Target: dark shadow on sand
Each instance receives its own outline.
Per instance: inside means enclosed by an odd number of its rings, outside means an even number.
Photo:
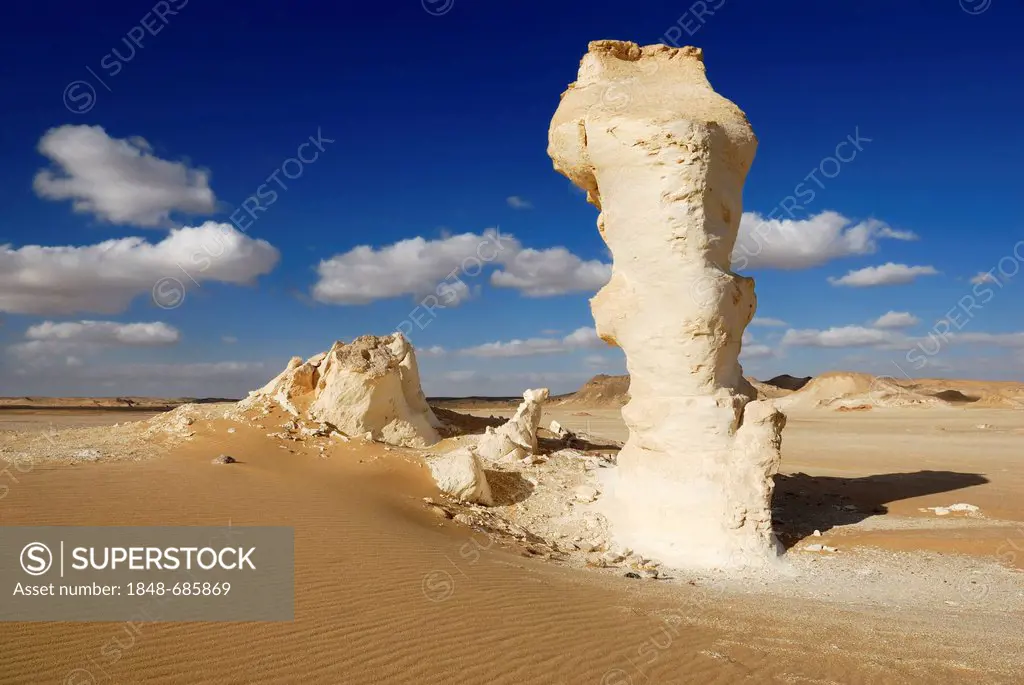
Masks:
[[[821,476],[817,477],[802,473],[789,475],[779,474],[775,477],[775,489],[773,497],[773,527],[781,543],[788,549],[810,535],[817,529],[823,532],[836,526],[854,524],[874,515],[887,514],[887,503],[928,495],[953,491],[990,482],[981,474],[944,471],[917,471],[919,472],[881,474],[857,478],[848,478]]]

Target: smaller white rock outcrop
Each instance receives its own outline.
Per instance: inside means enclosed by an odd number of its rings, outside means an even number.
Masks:
[[[442,455],[434,456],[427,459],[427,463],[437,486],[441,491],[462,501],[490,506],[494,503],[493,498],[481,461],[472,446],[466,446]]]
[[[515,414],[509,421],[497,428],[488,427],[484,435],[480,437],[477,447],[478,454],[487,462],[520,460],[537,451],[537,433],[543,409],[543,403],[549,398],[549,390],[545,388],[526,390],[523,394],[524,401],[519,405]]]
[[[427,403],[422,390],[413,346],[399,333],[389,336],[362,336],[348,344],[338,341],[326,352],[314,356],[304,362],[298,356],[292,359],[285,370],[261,389],[253,392],[238,405],[242,409],[266,408],[270,404],[276,404],[298,418],[330,425],[349,436],[369,434],[372,439],[391,444],[421,448],[435,443],[441,438],[436,430],[439,423]]]

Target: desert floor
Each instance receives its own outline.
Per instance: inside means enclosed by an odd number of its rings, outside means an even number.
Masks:
[[[62,464],[34,461],[0,501],[0,523],[9,525],[294,525],[296,538],[295,621],[288,623],[153,623],[134,634],[122,623],[0,623],[0,683],[352,683],[509,683],[630,685],[684,683],[1024,683],[1024,474],[1021,470],[1024,412],[980,409],[956,410],[895,409],[844,413],[821,411],[792,416],[784,435],[784,465],[776,498],[779,534],[800,574],[785,581],[731,581],[681,575],[666,581],[629,580],[618,571],[564,568],[428,512],[421,499],[438,493],[414,452],[355,441],[333,447],[322,457],[298,443],[286,450],[255,427],[212,421],[196,428],[196,438],[164,455],[156,441],[149,460]],[[0,413],[0,446],[18,447],[10,429],[42,431],[145,417],[64,412]],[[545,414],[571,428],[620,439],[626,434],[617,410],[554,406]],[[940,515],[920,509],[962,502],[980,506],[982,516]],[[810,540],[837,547],[835,555],[801,551]],[[209,460],[221,452],[237,456],[240,464],[213,467]],[[508,416],[508,409],[476,407],[474,414]]]

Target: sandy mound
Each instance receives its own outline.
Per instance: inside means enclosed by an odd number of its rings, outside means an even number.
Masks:
[[[630,380],[628,375],[612,375],[600,374],[587,381],[578,391],[562,398],[556,403],[562,405],[597,407],[621,407],[629,401],[629,384]]]
[[[16,431],[0,433],[0,462],[9,462],[21,468],[30,468],[37,463],[76,464],[103,461],[140,461],[165,452],[192,438],[195,434],[193,424],[198,420],[208,420],[221,417],[232,405],[200,405],[186,404],[144,421],[129,421],[108,426],[56,430],[51,423],[48,429],[28,432]]]
[[[830,372],[817,377],[810,381],[798,391],[777,401],[780,409],[809,409],[822,408],[850,410],[877,407],[948,407],[948,403],[939,398],[912,390],[897,383],[893,379],[852,372]]]
[[[912,381],[900,382],[903,387],[922,394],[929,394],[952,403],[975,408],[1006,408],[1024,410],[1024,383],[1004,381],[987,381],[948,379],[915,379]]]

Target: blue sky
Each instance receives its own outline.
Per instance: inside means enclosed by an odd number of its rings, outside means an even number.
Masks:
[[[546,153],[547,124],[590,39],[609,38],[701,46],[712,85],[746,112],[761,142],[746,188],[737,270],[757,278],[759,325],[750,327],[742,361],[751,376],[807,375],[842,368],[897,375],[1020,379],[1024,372],[1024,328],[1018,272],[1024,265],[1024,230],[1011,204],[1020,187],[1024,3],[1014,0],[940,0],[756,3],[493,2],[396,0],[381,3],[110,1],[101,8],[40,0],[7,8],[0,38],[0,90],[6,99],[0,136],[0,395],[109,394],[237,395],[265,381],[293,355],[309,356],[339,339],[405,329],[419,349],[427,394],[517,394],[532,384],[567,392],[596,372],[623,372],[622,355],[594,340],[588,301],[606,276],[610,258],[595,228],[596,212],[552,167]],[[504,246],[476,272],[471,259],[488,239]],[[430,293],[453,306],[413,311]],[[241,204],[262,193],[264,207],[248,214]]]

